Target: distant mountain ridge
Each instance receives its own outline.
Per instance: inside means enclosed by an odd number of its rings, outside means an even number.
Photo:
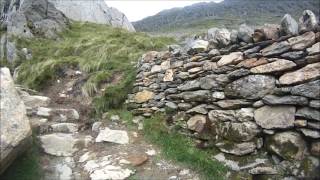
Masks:
[[[288,13],[295,17],[299,17],[302,11],[306,9],[312,10],[317,15],[319,15],[320,0],[270,0],[224,0],[223,2],[217,3],[213,2],[205,3],[199,3],[182,8],[175,8],[162,11],[157,14],[133,23],[137,31],[141,31],[152,32],[180,28],[191,28],[197,26],[203,27],[212,25],[223,26],[233,26],[244,22],[248,24],[256,25],[260,25],[260,23],[271,23],[279,21],[284,14]]]

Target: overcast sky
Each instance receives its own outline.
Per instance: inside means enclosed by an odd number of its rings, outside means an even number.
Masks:
[[[123,0],[119,1],[115,0],[106,0],[107,5],[113,7],[117,8],[119,10],[124,13],[131,22],[143,19],[145,17],[154,15],[163,10],[172,8],[177,7],[182,7],[190,5],[195,3],[202,2],[210,2],[207,0],[208,1],[202,0],[187,0],[189,1],[183,0],[146,0],[142,1],[136,0]],[[212,0],[211,1],[220,2],[223,0]]]

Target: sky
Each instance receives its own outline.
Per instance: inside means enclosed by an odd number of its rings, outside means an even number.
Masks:
[[[107,5],[116,8],[125,14],[129,20],[130,21],[132,22],[140,20],[146,17],[154,15],[161,11],[166,9],[170,9],[176,7],[182,7],[190,5],[195,3],[202,2],[209,2],[209,0],[106,0]],[[220,2],[223,0],[212,0],[211,1]]]

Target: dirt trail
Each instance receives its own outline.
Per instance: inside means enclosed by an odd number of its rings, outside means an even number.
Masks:
[[[39,125],[40,133],[38,137],[43,150],[41,154],[41,165],[44,171],[44,179],[55,180],[80,179],[78,180],[93,179],[101,180],[104,179],[180,179],[199,179],[197,175],[193,172],[169,161],[162,158],[157,147],[155,147],[144,140],[143,135],[136,129],[128,128],[118,116],[114,116],[109,119],[99,120],[101,119],[92,120],[89,115],[90,111],[90,101],[82,96],[79,88],[84,78],[79,72],[72,71],[68,75],[52,84],[42,91],[42,95],[50,98],[51,102],[47,108],[51,110],[46,118],[49,120]],[[45,118],[38,110],[33,119]],[[116,141],[126,140],[128,137],[128,142],[122,144]],[[101,132],[102,142],[96,142]],[[74,111],[78,112],[78,117]],[[106,130],[105,134],[102,133]]]

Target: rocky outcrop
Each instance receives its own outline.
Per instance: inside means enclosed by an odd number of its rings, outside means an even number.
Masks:
[[[48,0],[55,5],[55,7],[61,11],[69,18],[73,20],[80,21],[86,21],[101,24],[105,24],[125,29],[129,31],[136,31],[132,25],[124,14],[118,10],[112,7],[108,7],[104,0],[84,1],[86,0]]]
[[[316,30],[299,32],[298,24],[287,14],[283,20],[281,28],[271,28],[277,32],[270,33],[267,29],[254,31],[244,25],[238,30],[236,45],[225,30],[209,29],[208,36],[210,45],[195,51],[180,51],[180,55],[169,52],[153,53],[158,55],[152,56],[144,55],[137,66],[138,73],[133,94],[129,95],[127,103],[135,115],[142,115],[148,117],[157,112],[167,112],[173,121],[168,124],[180,128],[181,132],[195,138],[202,143],[212,143],[222,152],[230,155],[239,156],[245,159],[256,154],[270,154],[269,160],[280,159],[274,167],[261,167],[250,170],[254,166],[246,168],[247,172],[254,175],[261,174],[275,174],[282,176],[278,169],[289,169],[286,175],[307,178],[314,178],[319,176],[312,174],[320,164],[313,154],[317,154],[319,150],[317,143],[320,139],[319,128],[320,113],[319,108],[319,80],[320,76],[319,59],[310,57],[319,55],[319,51],[314,48],[319,42],[320,31]],[[303,163],[309,163],[311,158],[310,169],[302,169]],[[179,121],[174,119],[176,113],[184,117]],[[145,94],[143,101],[135,101],[141,94]],[[259,32],[259,38],[253,39],[257,35],[253,32]],[[170,78],[163,78],[168,75],[170,70]],[[306,20],[304,24],[313,23]],[[291,163],[295,160],[300,162]],[[310,14],[308,11],[303,14]]]
[[[23,102],[15,88],[14,83],[8,68],[1,68],[0,73],[1,88],[0,95],[1,104],[0,137],[0,174],[14,161],[17,156],[24,152],[28,149],[31,142],[31,129],[29,124],[29,120],[26,114],[26,108]]]

